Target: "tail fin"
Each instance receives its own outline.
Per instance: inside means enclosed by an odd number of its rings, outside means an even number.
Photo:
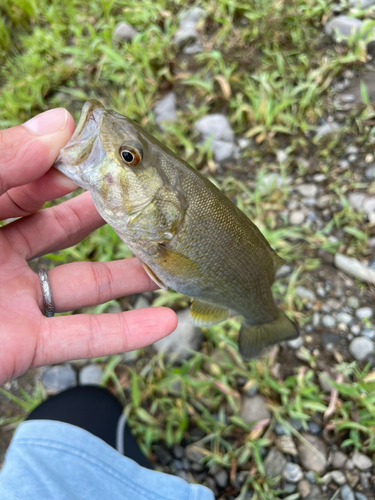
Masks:
[[[258,357],[267,347],[282,341],[295,339],[300,335],[297,326],[279,309],[278,317],[272,322],[259,325],[249,326],[243,324],[240,331],[238,340],[240,355],[246,360]]]

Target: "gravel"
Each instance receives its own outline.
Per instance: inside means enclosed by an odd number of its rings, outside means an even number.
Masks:
[[[211,138],[211,148],[214,158],[218,162],[223,162],[235,156],[238,149],[234,141],[234,133],[226,116],[222,114],[210,114],[201,118],[196,122],[194,127],[196,132],[200,133],[203,143]]]
[[[335,41],[340,41],[349,38],[352,33],[360,31],[360,30],[364,22],[356,18],[351,17],[344,15],[340,15],[329,20],[325,26],[324,30],[326,34],[332,36]]]
[[[287,463],[284,468],[283,472],[283,476],[285,480],[291,483],[298,483],[303,477],[303,472],[301,468],[298,464],[291,463]]]
[[[337,268],[343,271],[350,276],[353,276],[364,282],[367,282],[375,285],[375,271],[365,264],[361,263],[357,259],[343,255],[344,254],[337,253],[334,257],[334,262]]]
[[[355,360],[360,361],[367,359],[374,351],[375,345],[373,341],[368,338],[363,336],[360,336],[355,338],[351,341],[349,346],[349,350]]]
[[[324,315],[322,319],[322,323],[324,327],[332,329],[333,328],[336,326],[336,321],[334,317],[330,315]]]
[[[300,194],[306,198],[312,198],[316,197],[318,191],[318,187],[314,184],[300,184],[295,188]]]
[[[266,458],[264,462],[264,467],[266,476],[270,478],[274,478],[282,474],[283,470],[287,463],[287,461],[285,457],[280,451],[275,448],[271,448],[271,449],[268,453]]]
[[[132,40],[138,33],[138,31],[134,29],[134,27],[129,24],[125,22],[120,22],[115,26],[113,34],[113,40],[119,42],[127,42]]]
[[[242,406],[240,416],[247,424],[265,419],[271,418],[271,412],[267,407],[264,399],[262,395],[257,395],[253,397],[244,396],[242,400]]]
[[[160,128],[163,128],[163,123],[171,123],[177,120],[176,109],[176,96],[174,92],[171,92],[158,102],[158,103],[153,110],[154,115],[156,124],[158,124]]]
[[[94,385],[98,386],[101,384],[103,373],[103,369],[99,365],[95,364],[89,364],[82,368],[79,373],[79,385]]]
[[[327,446],[325,442],[320,438],[316,436],[303,432],[302,435],[308,442],[312,446],[308,446],[308,445],[301,441],[298,442],[298,448],[300,461],[303,467],[308,470],[311,470],[319,474],[323,474],[326,470],[327,466]],[[318,452],[314,451],[314,447]]]
[[[359,469],[362,470],[368,470],[373,466],[373,462],[372,461],[368,456],[361,453],[357,451],[355,451],[352,457],[352,461],[354,466]]]
[[[46,390],[50,394],[55,394],[77,385],[77,376],[75,371],[70,364],[63,364],[50,367],[41,370],[41,381]]]
[[[355,498],[354,494],[352,490],[349,486],[345,484],[340,489],[341,500],[355,500]]]
[[[370,319],[373,315],[373,310],[369,307],[363,307],[356,310],[356,317],[361,320],[366,319]]]
[[[344,312],[339,312],[336,317],[338,322],[340,323],[344,323],[346,325],[350,325],[353,321],[353,317],[351,314]]]

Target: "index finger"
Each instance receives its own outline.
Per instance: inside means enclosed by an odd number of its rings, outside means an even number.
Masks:
[[[43,113],[36,116],[24,124],[0,131],[0,196],[13,187],[24,185],[41,177],[51,166],[58,155],[60,150],[68,141],[74,130],[74,121],[68,111],[63,108],[57,108]]]

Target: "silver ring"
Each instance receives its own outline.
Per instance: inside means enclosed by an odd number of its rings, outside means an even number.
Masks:
[[[45,312],[45,317],[54,317],[55,309],[52,298],[52,294],[47,272],[42,268],[39,272],[39,276],[41,284],[44,304]]]

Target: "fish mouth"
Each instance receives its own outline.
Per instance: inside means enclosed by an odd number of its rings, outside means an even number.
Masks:
[[[60,150],[60,154],[52,165],[63,173],[79,186],[85,189],[89,189],[83,177],[83,171],[86,163],[92,152],[94,144],[99,135],[99,128],[102,116],[105,109],[99,101],[91,100],[84,103],[78,123],[72,136],[67,144]]]

